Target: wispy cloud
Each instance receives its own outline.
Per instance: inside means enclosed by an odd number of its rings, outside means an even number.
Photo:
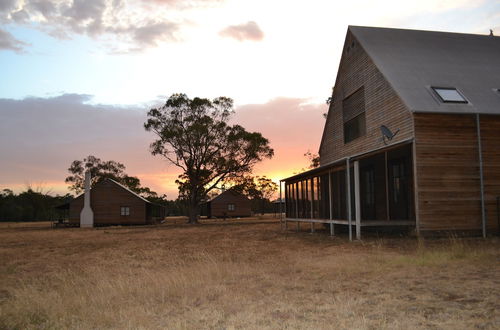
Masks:
[[[231,25],[221,30],[219,34],[224,37],[232,38],[240,41],[244,41],[248,40],[253,41],[259,41],[264,38],[264,34],[256,22],[250,21],[242,24],[235,25]]]
[[[8,50],[13,51],[17,53],[21,53],[24,52],[25,47],[29,45],[29,44],[19,40],[15,38],[12,34],[7,31],[0,28],[0,51],[3,50]]]

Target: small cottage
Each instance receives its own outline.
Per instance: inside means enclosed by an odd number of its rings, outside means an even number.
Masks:
[[[204,212],[208,218],[217,217],[215,218],[234,217],[247,217],[251,216],[251,201],[244,195],[233,190],[226,190],[217,196],[213,198],[207,202],[203,205]]]
[[[163,220],[165,213],[164,207],[150,202],[121,184],[111,179],[105,179],[97,184],[89,190],[90,209],[93,214],[93,218],[88,226],[109,225],[138,225],[151,224]],[[69,203],[69,223],[82,226],[81,214],[84,207],[85,194],[81,194]]]

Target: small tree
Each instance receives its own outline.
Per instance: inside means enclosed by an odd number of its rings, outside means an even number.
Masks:
[[[269,145],[269,141],[258,132],[247,132],[241,125],[227,125],[233,111],[233,100],[224,96],[211,100],[200,98],[189,99],[185,94],[173,94],[162,107],[151,109],[148,113],[148,118],[144,126],[146,130],[154,133],[157,138],[151,145],[150,149],[153,155],[161,155],[183,171],[176,182],[179,187],[179,195],[188,202],[189,223],[197,223],[200,203],[210,191],[226,180],[241,177],[250,173],[254,165],[265,158],[272,158],[273,150]]]
[[[309,161],[310,162],[309,167],[309,169],[313,169],[319,167],[320,165],[320,158],[318,154],[313,154],[309,149],[304,155]]]
[[[266,208],[266,204],[270,205],[270,201],[278,189],[278,185],[269,178],[265,176],[255,176],[257,177],[249,176],[243,176],[234,180],[226,180],[224,183],[225,186],[229,186],[233,190],[246,196],[253,201],[253,205],[252,209],[255,211],[260,208],[261,213],[264,213]]]
[[[270,201],[278,189],[278,185],[273,181],[265,176],[262,177],[256,176],[257,182],[256,186],[260,196],[261,202],[261,213],[264,214],[265,212],[265,205],[266,203],[270,204]]]
[[[146,187],[142,187],[140,181],[137,177],[130,176],[125,173],[125,165],[115,161],[104,161],[94,156],[90,155],[82,160],[74,160],[68,170],[70,174],[65,180],[66,183],[71,184],[69,188],[77,194],[80,194],[84,189],[84,178],[86,170],[91,172],[91,187],[107,178],[113,179],[127,187],[131,190],[147,198],[158,198],[157,193]]]

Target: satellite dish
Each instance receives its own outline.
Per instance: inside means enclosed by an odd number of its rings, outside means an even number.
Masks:
[[[399,131],[399,129],[394,133],[387,127],[385,125],[381,125],[380,129],[381,129],[384,144],[388,145],[387,144],[387,141],[391,141],[397,134]]]

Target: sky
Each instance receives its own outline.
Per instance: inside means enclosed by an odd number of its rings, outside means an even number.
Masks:
[[[68,193],[64,180],[71,161],[91,155],[124,163],[127,174],[139,177],[144,185],[172,199],[177,196],[176,180],[179,170],[159,156],[152,156],[148,149],[155,136],[143,129],[147,111],[163,104],[172,93],[184,93],[191,97],[231,97],[235,103],[235,113],[232,122],[240,124],[248,130],[261,132],[275,150],[275,156],[257,165],[253,174],[267,176],[276,181],[298,172],[309,165],[304,152],[318,150],[324,123],[325,101],[331,94],[348,25],[357,25],[486,34],[491,29],[500,36],[500,0],[442,0],[398,1],[255,0],[0,0],[0,189],[9,188],[19,192],[30,185],[54,194]]]

